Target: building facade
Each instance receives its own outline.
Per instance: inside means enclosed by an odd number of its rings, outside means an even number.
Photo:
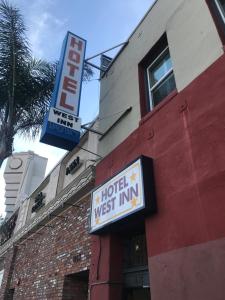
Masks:
[[[152,6],[101,78],[100,113],[100,131],[105,133],[99,140],[99,153],[103,158],[96,168],[96,194],[93,219],[95,228],[92,237],[90,280],[90,299],[152,300],[209,299],[222,300],[225,296],[224,278],[225,224],[225,184],[224,134],[225,86],[225,57],[224,53],[225,33],[225,0],[173,0],[157,0]],[[144,178],[144,189],[151,187],[151,199],[144,199],[151,202],[155,199],[157,209],[148,214],[128,216],[121,218],[109,215],[115,206],[115,192],[121,182],[121,189],[129,183],[123,174],[136,159],[143,156],[151,159],[153,166],[149,165],[154,177]],[[138,203],[128,197],[131,207]]]
[[[97,135],[87,130],[82,136],[79,145],[72,151],[67,153],[30,196],[24,200],[20,207],[4,225],[6,230],[11,232],[0,248],[0,299],[42,300],[46,299],[83,300],[88,298],[88,282],[90,263],[90,242],[89,229],[90,193],[94,186],[95,166],[99,158],[97,154]],[[90,126],[96,128],[96,122]]]
[[[10,233],[0,248],[0,299],[19,299],[128,300],[200,300],[223,300],[225,296],[224,278],[225,226],[225,160],[224,156],[225,142],[224,138],[225,82],[225,4],[224,0],[156,0],[113,61],[108,60],[106,71],[101,74],[99,129],[101,136],[88,131],[82,136],[80,144],[74,150],[67,154],[31,195],[23,201],[18,210],[7,222],[6,231]]]
[[[5,200],[6,210],[6,219],[8,219],[13,213],[28,196],[35,190],[37,186],[41,183],[45,176],[45,172],[47,163],[47,159],[38,155],[31,151],[27,152],[15,153],[8,158],[4,173],[4,177],[6,184]]]

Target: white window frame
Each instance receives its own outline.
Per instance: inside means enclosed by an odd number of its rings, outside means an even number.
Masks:
[[[3,269],[1,270],[0,271],[0,288],[2,283],[4,273],[4,269]]]
[[[221,16],[224,23],[225,25],[225,13],[222,8],[221,5],[218,0],[214,0],[218,10]]]
[[[154,89],[158,87],[165,79],[165,78],[169,77],[169,76],[173,71],[173,67],[172,67],[162,76],[158,82],[157,82],[151,87],[150,81],[149,70],[155,63],[157,61],[163,56],[166,51],[170,52],[169,51],[169,47],[167,46],[156,58],[147,68],[147,72],[148,88],[149,94],[150,110],[152,110],[154,108],[153,101],[152,93]]]

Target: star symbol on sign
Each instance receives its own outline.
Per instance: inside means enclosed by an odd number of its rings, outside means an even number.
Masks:
[[[100,199],[100,197],[98,195],[95,200],[97,205],[98,203],[99,205]]]
[[[100,222],[99,218],[96,218],[95,223],[97,224],[101,223]]]
[[[130,179],[132,182],[136,180],[136,176],[137,174],[136,173],[132,173],[132,176],[131,174]]]
[[[135,198],[134,197],[131,201],[132,208],[135,208],[137,205],[137,199]]]

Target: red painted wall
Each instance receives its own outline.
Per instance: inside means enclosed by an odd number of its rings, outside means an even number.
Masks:
[[[173,256],[174,262],[171,268],[160,269],[155,259],[172,252],[200,245],[204,248],[204,244],[225,238],[225,54],[180,93],[162,103],[142,119],[139,128],[97,165],[96,186],[100,184],[119,171],[132,160],[142,154],[153,158],[158,211],[154,216],[147,218],[145,222],[149,261],[150,275],[152,286],[152,299],[156,300],[175,299],[221,299],[225,299],[225,287],[216,283],[221,276],[225,279],[225,270],[218,267],[218,263],[213,263],[212,257],[200,255],[193,268],[184,263],[185,252]],[[110,235],[105,235],[101,242],[101,253],[99,257],[99,241],[97,237],[93,238],[92,249],[92,259],[90,283],[95,285],[94,290],[91,294],[91,300],[110,299],[110,289],[116,285],[111,283],[110,270],[117,268],[119,277],[121,273],[121,265],[115,266],[112,253],[118,251],[112,241]],[[180,274],[183,278],[180,284],[185,285],[185,277],[191,275],[195,269],[199,269],[199,274],[205,274],[202,280],[196,281],[198,288],[191,287],[187,296],[182,288],[177,289],[176,276],[172,277],[167,290],[160,288],[161,283],[160,278],[172,272]],[[196,292],[205,288],[207,281],[210,286],[210,291],[204,295]],[[117,300],[121,299],[121,286],[117,287]],[[99,271],[98,277],[93,277],[97,263]],[[188,257],[190,264],[196,250]],[[103,298],[98,298],[101,292],[105,293]],[[169,289],[174,289],[173,294],[168,293]],[[211,267],[204,269],[210,261]],[[104,285],[95,283],[104,281]],[[181,255],[182,259],[175,260]],[[120,261],[120,255],[116,256]],[[217,249],[222,249],[218,245]],[[209,255],[211,250],[207,250]]]

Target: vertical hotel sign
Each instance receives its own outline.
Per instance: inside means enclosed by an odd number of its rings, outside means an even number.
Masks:
[[[79,117],[80,96],[81,92],[82,79],[84,59],[85,55],[86,41],[70,32],[68,32],[64,40],[59,64],[57,69],[56,80],[53,93],[50,109],[46,117],[44,122],[40,141],[47,144],[68,150],[72,150],[79,142],[80,134],[81,121]]]
[[[152,184],[153,186],[152,171],[152,163],[151,158],[141,157],[114,177],[98,188],[92,193],[91,222],[91,232],[97,231],[109,225],[140,211],[151,210],[151,204],[153,209],[154,195],[149,189]],[[144,176],[147,180],[148,184],[144,186]],[[148,170],[149,174],[144,173],[146,168]],[[149,199],[151,199],[151,203],[149,206]]]

